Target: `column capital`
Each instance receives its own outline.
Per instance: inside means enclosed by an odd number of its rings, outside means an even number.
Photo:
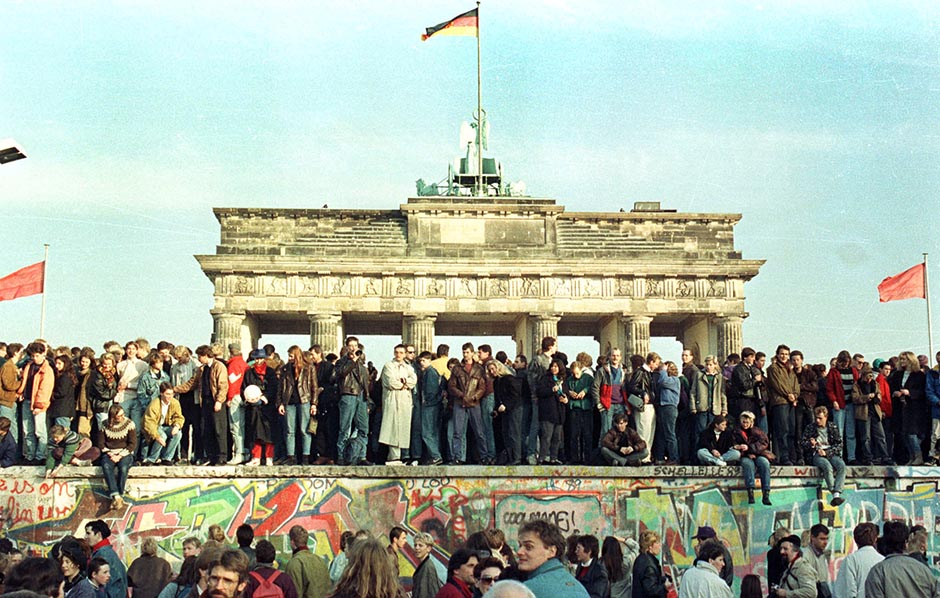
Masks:
[[[242,311],[223,310],[217,309],[210,310],[210,314],[212,317],[217,319],[222,318],[239,318],[244,319],[246,316],[246,312]]]
[[[415,313],[405,312],[403,315],[404,318],[409,319],[416,321],[426,321],[435,322],[438,316],[438,313]]]
[[[734,314],[717,313],[712,316],[716,323],[732,323],[741,322],[749,316],[749,312],[742,312],[744,313]]]
[[[622,321],[626,323],[636,323],[640,324],[647,323],[651,323],[655,316],[651,314],[645,314],[623,313],[621,316]]]
[[[556,314],[534,313],[529,313],[529,316],[543,322],[557,322],[561,320],[562,314]]]
[[[342,318],[342,314],[338,312],[307,311],[307,315],[311,322],[315,321],[326,322],[339,322]]]

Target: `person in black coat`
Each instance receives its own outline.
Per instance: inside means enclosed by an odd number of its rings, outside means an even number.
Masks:
[[[506,464],[517,465],[522,463],[522,447],[523,437],[522,432],[523,398],[523,378],[516,376],[503,364],[494,360],[487,363],[487,371],[494,380],[494,391],[496,411],[502,415],[502,432],[504,441],[506,457]]]
[[[891,375],[888,381],[891,392],[895,424],[897,430],[897,414],[900,413],[900,434],[909,457],[908,465],[916,466],[924,464],[921,445],[931,420],[928,402],[926,398],[926,376],[913,352],[906,351],[899,354],[899,369]]]
[[[563,386],[566,369],[563,363],[559,360],[553,360],[548,369],[538,380],[535,394],[538,398],[538,413],[540,432],[539,459],[542,464],[560,464],[559,455],[561,447],[566,405],[568,401],[563,392]]]
[[[585,588],[591,598],[607,598],[610,590],[609,576],[606,567],[599,559],[599,542],[596,536],[590,535],[583,535],[578,538],[575,549],[575,554],[578,564],[575,576]]]
[[[661,539],[658,533],[648,530],[641,533],[639,539],[640,553],[634,561],[633,569],[632,598],[665,598],[667,591],[667,583],[671,583],[669,579],[663,575],[662,569],[657,556],[661,549]]]
[[[264,349],[256,349],[251,352],[249,358],[249,367],[244,373],[241,393],[244,398],[245,412],[245,432],[244,437],[246,446],[251,447],[252,458],[247,465],[254,466],[261,464],[263,459],[270,466],[274,454],[273,435],[274,423],[277,416],[277,404],[279,381],[275,370],[267,365]],[[252,386],[260,390],[260,394],[253,390],[247,391]]]

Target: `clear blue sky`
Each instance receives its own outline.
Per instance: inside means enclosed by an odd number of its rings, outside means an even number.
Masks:
[[[510,180],[524,180],[531,195],[556,198],[571,211],[615,211],[649,199],[680,211],[741,212],[735,242],[746,258],[768,260],[758,277],[746,286],[745,343],[771,352],[780,341],[802,349],[810,361],[823,361],[843,348],[874,356],[928,349],[923,300],[878,304],[877,282],[920,261],[924,251],[940,264],[940,160],[940,4],[931,1],[645,2],[553,0],[545,2],[485,2],[482,7],[484,103],[492,121],[490,152],[501,160]],[[214,252],[219,229],[210,209],[217,206],[395,208],[414,192],[415,179],[439,180],[458,151],[458,127],[475,107],[475,46],[473,38],[418,39],[424,29],[474,7],[469,1],[362,2],[183,2],[4,2],[0,8],[0,137],[13,137],[28,150],[29,159],[0,167],[4,274],[42,258],[42,243],[50,244],[46,335],[52,343],[100,345],[141,336],[197,345],[211,334],[212,287],[191,255]],[[0,339],[28,340],[38,335],[39,297],[0,303]],[[933,297],[940,297],[940,270],[931,267]],[[679,357],[673,343],[658,341],[659,346]]]

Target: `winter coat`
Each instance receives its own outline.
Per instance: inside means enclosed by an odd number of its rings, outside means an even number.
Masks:
[[[411,425],[413,406],[412,390],[417,384],[417,378],[413,366],[406,362],[391,360],[382,369],[381,380],[383,391],[383,409],[381,426],[379,436],[379,443],[402,448],[410,448]]]

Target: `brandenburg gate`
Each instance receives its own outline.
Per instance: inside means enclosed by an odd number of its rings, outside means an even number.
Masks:
[[[412,198],[395,210],[215,208],[214,212],[222,228],[216,254],[195,256],[214,285],[214,342],[241,342],[244,349],[255,347],[261,334],[307,334],[327,352],[337,352],[345,335],[398,335],[421,350],[435,350],[434,336],[512,336],[519,351],[531,357],[542,336],[593,336],[601,351],[620,346],[626,355],[648,353],[650,336],[674,337],[701,357],[712,352],[722,358],[741,349],[745,304],[744,283],[757,275],[763,260],[744,260],[734,246],[733,229],[741,214],[683,213],[659,209],[658,204],[639,204],[630,212],[568,212],[554,200],[522,197],[474,197],[425,196]]]

